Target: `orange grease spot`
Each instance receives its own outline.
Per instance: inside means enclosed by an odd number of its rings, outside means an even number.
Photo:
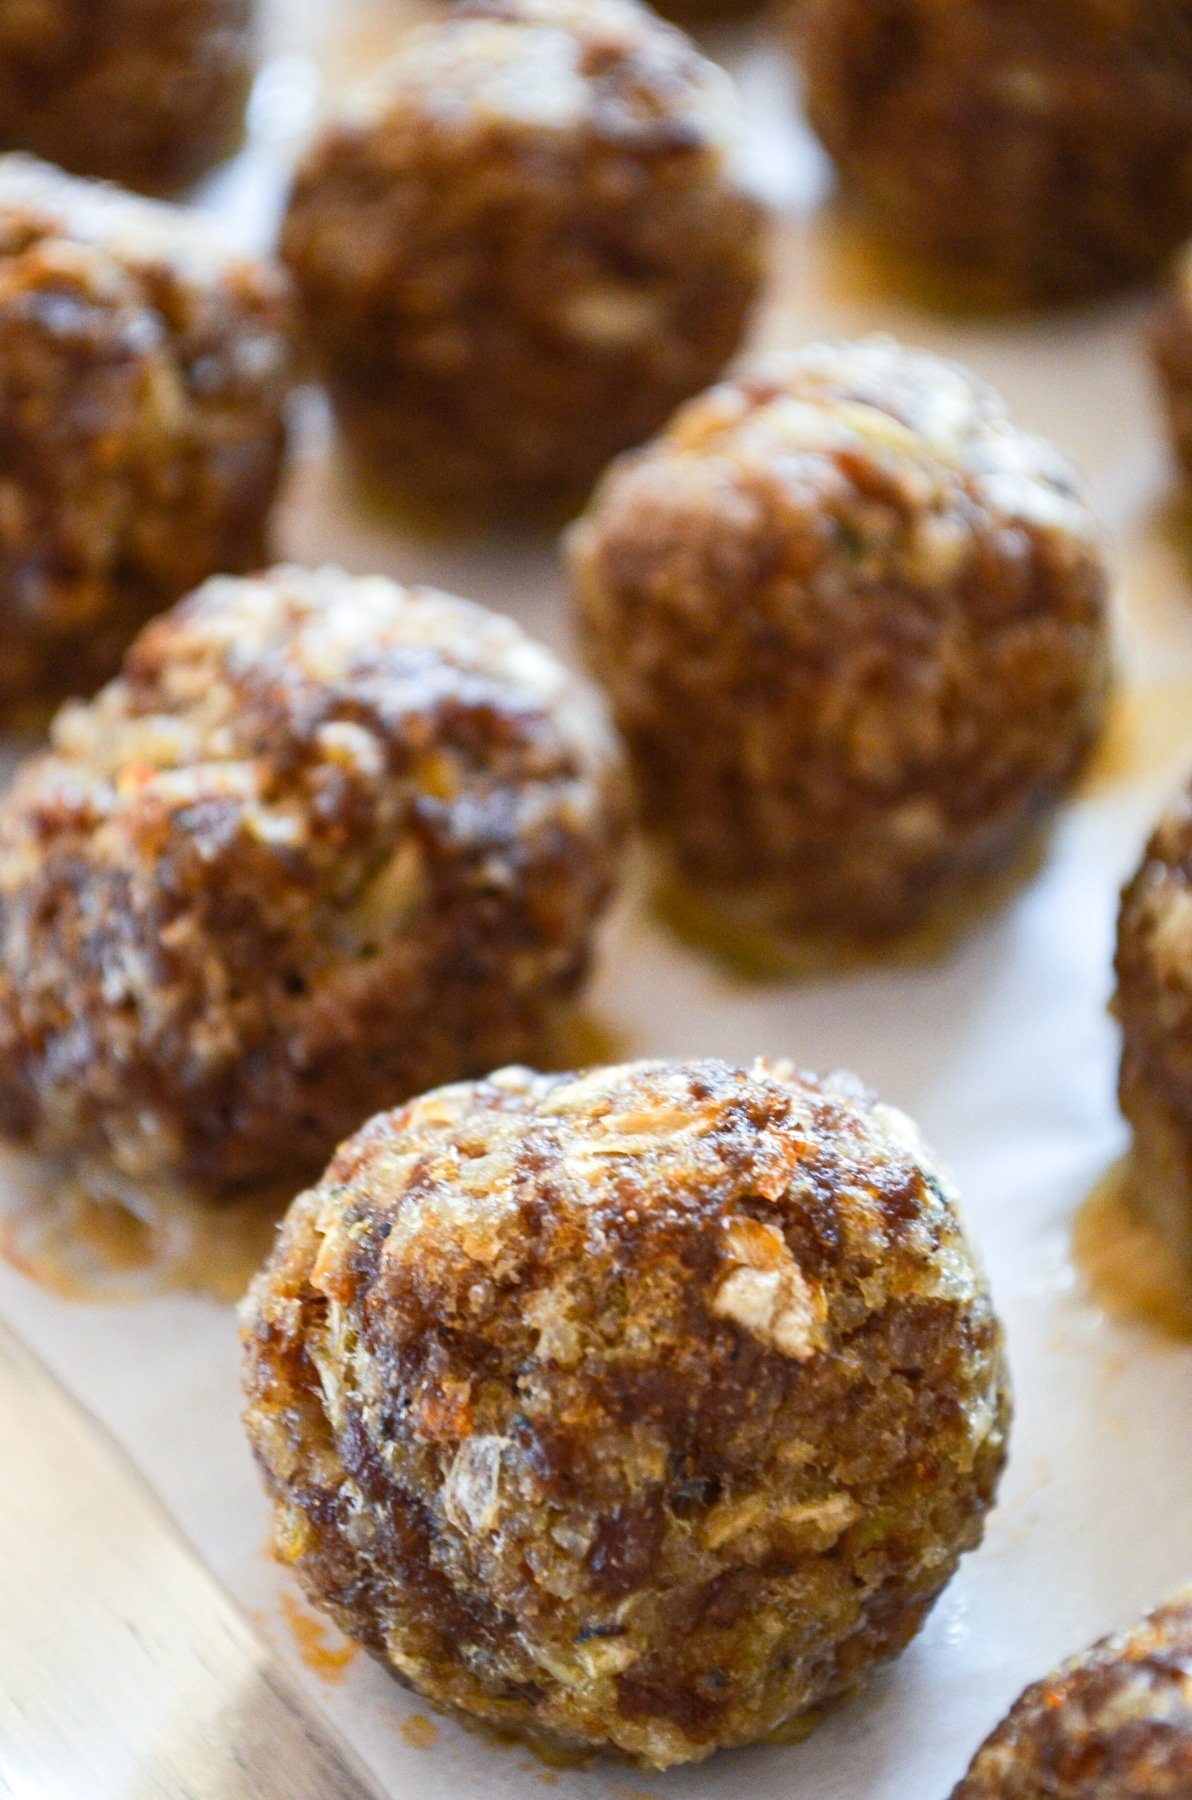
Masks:
[[[409,1747],[419,1750],[428,1750],[434,1747],[438,1737],[438,1728],[434,1723],[423,1715],[415,1713],[405,1720],[400,1729],[400,1734],[403,1740]]]
[[[280,1597],[281,1610],[305,1666],[329,1684],[341,1682],[346,1670],[359,1652],[359,1646],[344,1638],[320,1617],[305,1610],[293,1595],[283,1591]]]

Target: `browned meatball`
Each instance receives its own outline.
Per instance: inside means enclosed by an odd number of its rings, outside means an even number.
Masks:
[[[1124,891],[1119,919],[1116,962],[1117,984],[1114,1006],[1124,1036],[1118,1093],[1123,1111],[1133,1131],[1131,1198],[1148,1214],[1181,1255],[1192,1262],[1192,788],[1168,809],[1148,841],[1139,870]]]
[[[1192,1593],[1190,1589],[1125,1633],[1109,1637],[1027,1690],[983,1746],[951,1800],[1185,1800],[1192,1791]]]
[[[288,282],[274,265],[237,255],[199,215],[129,197],[112,188],[68,178],[31,158],[0,156],[0,709],[0,715],[68,693],[89,692],[113,671],[126,644],[144,621],[214,572],[259,567],[284,447],[283,409],[291,379],[292,321]]]
[[[31,151],[80,174],[103,177],[146,192],[167,192],[189,182],[234,148],[241,134],[252,69],[254,0],[0,0],[0,146]]]
[[[660,1768],[811,1723],[911,1639],[964,1552],[978,1544],[1003,1459],[1009,1407],[1000,1332],[948,1188],[911,1123],[844,1076],[821,1082],[778,1064],[641,1063],[553,1077],[509,1068],[481,1083],[442,1090],[374,1120],[340,1150],[321,1184],[296,1200],[244,1310],[246,1425],[276,1506],[275,1544],[310,1596],[409,1685],[437,1703],[542,1741],[624,1752]]]
[[[770,356],[681,410],[661,439],[613,467],[570,540],[571,567],[587,648],[635,761],[645,815],[690,875],[751,916],[784,928],[861,939],[915,927],[978,878],[1002,870],[1072,781],[1101,722],[1107,687],[1106,577],[1100,539],[1084,491],[1059,453],[1015,428],[995,394],[953,364],[876,339]]]
[[[338,573],[280,569],[253,579],[217,579],[142,633],[120,675],[93,703],[63,709],[48,753],[30,761],[0,805],[0,1131],[39,1150],[97,1157],[138,1178],[172,1178],[214,1187],[319,1164],[362,1116],[428,1085],[534,1051],[545,1016],[574,990],[585,971],[594,924],[608,893],[621,822],[619,764],[597,699],[511,622],[441,594]]]
[[[1191,249],[1181,258],[1168,292],[1159,306],[1152,335],[1153,355],[1167,414],[1171,438],[1185,478],[1192,482],[1192,253]]]
[[[443,22],[417,33],[356,111],[326,127],[299,171],[283,233],[283,252],[297,279],[310,330],[345,428],[375,477],[392,487],[477,512],[532,512],[583,491],[612,454],[647,437],[677,403],[714,376],[737,345],[759,278],[759,214],[737,187],[731,166],[737,119],[730,80],[679,33],[631,0],[464,0]]]
[[[882,233],[968,280],[983,276],[986,295],[1008,299],[1061,298],[1114,287],[1152,274],[1192,231],[1192,0],[864,0],[800,0],[797,27],[809,114],[846,184]]]

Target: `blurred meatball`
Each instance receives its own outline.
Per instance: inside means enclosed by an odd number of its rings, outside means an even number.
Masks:
[[[0,145],[32,151],[79,174],[98,176],[149,192],[167,192],[191,181],[234,148],[241,135],[252,70],[253,0],[0,0]]]
[[[823,1083],[776,1064],[642,1063],[554,1077],[509,1068],[478,1084],[441,1090],[374,1120],[339,1151],[322,1183],[296,1201],[245,1306],[246,1425],[276,1506],[274,1542],[311,1597],[415,1690],[448,1707],[544,1742],[621,1751],[660,1768],[811,1723],[911,1639],[964,1552],[978,1544],[1003,1458],[1009,1406],[999,1329],[948,1189],[911,1123],[842,1076]]]
[[[1002,870],[1069,785],[1101,723],[1107,684],[1106,578],[1099,536],[1084,493],[1058,452],[1017,430],[991,391],[951,363],[877,339],[769,357],[685,407],[658,441],[613,467],[571,538],[571,566],[587,647],[633,755],[646,817],[690,875],[779,926],[865,939],[911,928],[976,879]]]
[[[760,225],[730,170],[738,118],[729,78],[634,0],[465,0],[439,25],[418,32],[354,112],[326,127],[299,171],[283,233],[283,252],[297,279],[311,335],[345,428],[374,476],[394,488],[476,512],[533,512],[579,494],[614,453],[645,438],[679,401],[712,379],[737,345],[759,279]]]
[[[705,24],[729,22],[756,15],[761,9],[764,0],[657,0],[654,10],[689,27],[701,27]]]
[[[1190,1589],[1127,1632],[1107,1638],[1026,1691],[982,1748],[951,1800],[1176,1800],[1192,1794],[1192,1593]]]
[[[0,711],[91,690],[110,674],[138,627],[210,574],[259,566],[265,558],[265,529],[284,449],[283,408],[291,378],[292,322],[288,282],[278,268],[235,253],[203,217],[64,176],[29,157],[0,157]]]
[[[1133,1203],[1147,1213],[1180,1254],[1192,1262],[1192,788],[1168,809],[1149,840],[1139,869],[1123,893],[1118,925],[1115,1010],[1123,1032],[1119,1093],[1123,1113],[1133,1129],[1133,1178],[1130,1185]]]
[[[842,176],[883,234],[966,278],[984,276],[990,293],[1009,299],[1064,298],[1111,288],[1152,274],[1192,231],[1192,0],[910,0],[800,0],[797,27],[809,114]]]
[[[1185,480],[1192,481],[1192,249],[1181,258],[1172,282],[1158,309],[1152,336],[1153,357],[1167,416],[1170,434]]]
[[[280,569],[254,579],[216,579],[140,636],[117,679],[91,705],[67,707],[56,720],[51,751],[31,761],[0,805],[0,1131],[39,1150],[94,1156],[138,1178],[174,1178],[212,1188],[319,1163],[362,1117],[427,1085],[532,1052],[548,1010],[572,994],[585,970],[593,926],[609,890],[621,819],[616,756],[597,700],[513,624],[460,600],[332,571]]]

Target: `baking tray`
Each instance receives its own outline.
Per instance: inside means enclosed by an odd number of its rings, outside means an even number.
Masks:
[[[916,1118],[955,1172],[1007,1327],[1018,1402],[1009,1469],[985,1545],[963,1567],[910,1651],[802,1746],[756,1748],[661,1777],[612,1763],[558,1769],[434,1715],[311,1615],[267,1555],[268,1515],[239,1426],[234,1312],[205,1295],[165,1291],[114,1301],[68,1299],[0,1264],[0,1314],[129,1453],[195,1547],[389,1794],[440,1800],[533,1793],[546,1783],[561,1800],[657,1795],[798,1800],[944,1800],[979,1740],[1026,1681],[1106,1629],[1129,1620],[1192,1572],[1192,1347],[1125,1312],[1073,1257],[1073,1228],[1124,1147],[1113,1095],[1116,1034],[1106,1014],[1116,898],[1156,809],[1192,767],[1192,573],[1181,539],[1143,346],[1146,302],[992,324],[930,312],[883,279],[824,200],[828,174],[798,115],[791,69],[778,38],[762,28],[713,40],[747,91],[749,176],[773,210],[773,280],[754,335],[766,346],[882,330],[963,360],[1001,389],[1022,423],[1052,438],[1090,474],[1114,539],[1122,690],[1106,747],[1027,885],[936,960],[767,984],[747,981],[660,922],[650,867],[639,863],[611,922],[587,1011],[587,1041],[629,1055],[789,1056],[806,1068],[850,1067]],[[317,395],[301,400],[295,461],[278,526],[284,556],[436,583],[505,611],[570,655],[566,610],[554,544],[418,537],[362,501],[342,469]],[[417,9],[398,0],[273,0],[247,151],[206,185],[203,196],[249,244],[269,241],[292,157],[319,106],[376,62]],[[12,1158],[0,1163],[0,1193],[10,1221],[29,1200],[29,1169]]]

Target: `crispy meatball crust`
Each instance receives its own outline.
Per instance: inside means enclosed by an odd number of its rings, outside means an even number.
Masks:
[[[831,0],[800,0],[796,23],[809,115],[849,189],[885,236],[964,277],[988,277],[990,293],[1013,299],[1061,299],[1115,287],[1151,275],[1192,231],[1192,0]]]
[[[123,650],[141,624],[211,574],[260,566],[284,448],[283,408],[291,379],[293,323],[289,283],[278,267],[235,254],[201,217],[62,175],[29,157],[0,156],[0,713],[93,689],[116,669]]]
[[[300,288],[315,354],[322,360],[343,423],[374,477],[392,487],[468,510],[532,512],[584,491],[612,454],[647,437],[680,401],[714,377],[737,345],[760,275],[760,218],[730,171],[738,118],[729,80],[682,35],[631,0],[464,0],[442,23],[415,34],[355,113],[327,126],[299,170],[283,232],[283,252]]]
[[[92,703],[59,713],[49,754],[32,759],[0,805],[0,1131],[39,1150],[97,1157],[140,1179],[177,1178],[209,1188],[320,1165],[336,1142],[375,1107],[534,1048],[546,1013],[573,992],[585,970],[593,926],[608,893],[622,824],[618,759],[597,699],[511,622],[430,590],[403,590],[387,580],[281,568],[254,579],[217,579],[139,636],[117,680]]]
[[[1026,1691],[980,1751],[951,1800],[1183,1800],[1192,1790],[1192,1590],[1188,1590],[1128,1631],[1108,1638]]]
[[[234,148],[241,135],[252,70],[254,0],[0,0],[0,146],[32,152],[79,174],[102,177],[145,192],[170,192],[193,180]]]
[[[879,338],[771,356],[689,404],[655,443],[614,465],[570,539],[571,572],[589,659],[605,686],[634,760],[645,814],[692,877],[754,906],[779,926],[860,940],[915,927],[978,877],[1002,871],[1069,785],[1100,725],[1107,691],[1107,583],[1100,539],[1085,493],[1058,452],[1015,429],[998,397],[956,365]]]
[[[1119,1085],[1121,1108],[1133,1131],[1131,1195],[1181,1254],[1192,1263],[1192,792],[1189,788],[1164,814],[1146,846],[1140,867],[1123,892],[1118,924],[1114,1010],[1122,1028],[1123,1043]]]
[[[296,1201],[244,1307],[246,1426],[276,1505],[275,1542],[310,1596],[409,1685],[437,1703],[536,1739],[623,1752],[661,1768],[810,1723],[910,1640],[964,1552],[978,1544],[1002,1463],[1009,1405],[999,1328],[949,1193],[911,1123],[843,1076],[821,1082],[776,1064],[639,1063],[555,1077],[509,1068],[480,1083],[441,1090],[374,1120],[339,1151],[322,1183]]]

